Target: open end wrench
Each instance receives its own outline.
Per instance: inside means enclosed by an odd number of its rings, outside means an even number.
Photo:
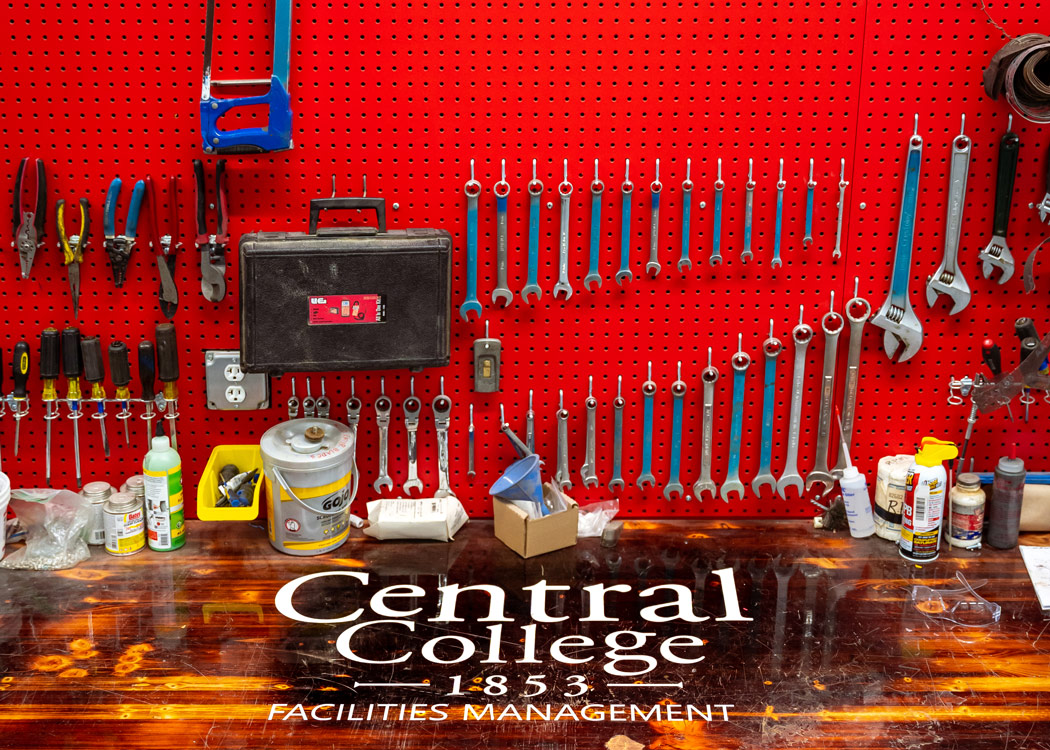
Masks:
[[[652,363],[648,362],[648,372],[647,379],[642,385],[643,403],[643,455],[641,472],[636,481],[636,486],[641,489],[655,486],[655,479],[652,472],[653,413],[654,409],[654,397],[657,389],[655,383],[652,379]]]
[[[591,218],[589,256],[589,268],[584,280],[584,287],[589,291],[600,288],[602,283],[602,278],[599,271],[602,197],[605,189],[604,184],[599,177],[599,161],[595,158],[595,174],[590,186],[591,196]],[[593,283],[594,289],[590,288]]]
[[[836,479],[840,479],[847,465],[846,452],[852,448],[852,434],[854,425],[859,377],[860,358],[862,353],[864,328],[871,311],[870,304],[858,295],[859,279],[855,279],[855,296],[846,303],[845,314],[850,326],[850,340],[843,397],[842,423],[840,440],[847,450],[840,450],[838,459],[832,473]]]
[[[373,485],[374,489],[377,493],[382,493],[384,489],[392,490],[395,485],[388,474],[388,442],[390,418],[392,403],[390,399],[385,396],[385,379],[381,377],[381,394],[375,403],[376,420],[379,436],[379,465],[378,476]]]
[[[952,301],[951,315],[956,315],[968,305],[971,298],[971,292],[958,264],[958,256],[971,150],[971,140],[961,132],[953,141],[949,181],[949,193],[946,217],[945,242],[944,254],[941,263],[927,282],[926,296],[928,305],[933,308],[939,295],[947,295]],[[965,125],[965,115],[963,115],[963,129]]]
[[[1007,245],[1007,237],[1019,151],[1019,136],[1012,131],[1012,114],[1009,119],[1007,131],[1001,139],[998,156],[998,163],[992,237],[985,249],[978,255],[982,263],[982,271],[984,278],[991,278],[994,270],[998,269],[1002,273],[997,283],[1004,284],[1012,277],[1015,269],[1013,257]]]
[[[734,372],[732,403],[732,416],[730,442],[730,453],[726,479],[721,488],[721,496],[724,502],[729,502],[731,493],[737,493],[739,499],[743,499],[745,488],[740,479],[739,470],[743,412],[746,380],[746,374],[751,362],[750,356],[742,350],[742,334],[738,334],[738,352],[732,357],[731,362]]]
[[[684,397],[687,391],[686,383],[681,379],[681,361],[677,365],[677,376],[671,387],[671,391],[673,399],[673,411],[671,451],[668,481],[663,494],[668,502],[685,494],[680,479],[681,440],[684,405]]]
[[[889,296],[878,312],[871,320],[872,324],[884,329],[884,349],[891,361],[903,362],[915,355],[921,346],[923,336],[922,325],[912,308],[909,297],[909,289],[923,141],[918,134],[918,114],[915,118],[915,131],[909,140],[905,176],[893,269]]]
[[[569,231],[571,202],[570,198],[573,191],[573,186],[568,180],[568,173],[567,160],[563,160],[563,180],[558,187],[560,198],[560,227],[559,250],[559,275],[558,280],[554,287],[553,294],[554,298],[558,300],[559,294],[563,294],[566,301],[571,298],[573,291],[569,282],[568,268],[569,256]]]
[[[630,268],[631,222],[631,205],[634,187],[629,178],[629,158],[625,162],[625,178],[621,186],[622,211],[621,226],[621,244],[620,267],[615,277],[616,283],[622,287],[625,282],[629,282],[634,278]]]
[[[720,245],[721,241],[721,232],[723,197],[723,192],[725,187],[725,183],[722,179],[722,158],[717,159],[717,177],[714,187],[715,192],[714,201],[714,219],[712,243],[712,252],[709,262],[711,266],[715,266],[720,265],[722,261]]]
[[[804,488],[804,481],[797,468],[800,434],[801,413],[806,363],[806,350],[813,336],[813,329],[804,322],[804,308],[800,306],[800,315],[799,324],[792,330],[795,352],[793,370],[793,381],[789,420],[787,453],[783,472],[777,483],[777,493],[787,501],[787,488],[794,487],[801,498]]]
[[[355,379],[351,377],[351,397],[346,401],[347,417],[347,422],[353,437],[353,445],[351,449],[351,461],[354,472],[358,473],[356,458],[357,447],[358,427],[360,419],[360,414],[363,408],[363,402],[355,395]]]
[[[762,488],[768,486],[773,497],[776,493],[776,480],[771,470],[771,461],[776,375],[776,361],[783,348],[782,342],[773,335],[774,322],[770,320],[770,335],[763,343],[764,365],[762,430],[759,471],[752,483],[752,490],[757,498],[762,498]]]
[[[580,472],[583,485],[587,488],[597,487],[599,483],[596,474],[596,412],[598,404],[593,395],[593,375],[589,379],[588,397],[585,404],[587,422],[586,427],[586,437],[585,460]]]
[[[555,479],[563,491],[569,490],[572,486],[568,455],[568,422],[569,412],[564,407],[564,398],[563,391],[559,390],[559,408],[556,416],[558,423],[558,459]]]
[[[707,492],[711,494],[711,500],[718,497],[718,486],[713,480],[711,475],[713,443],[714,386],[719,377],[719,372],[712,364],[712,349],[708,348],[708,366],[700,373],[704,391],[702,413],[702,446],[701,473],[699,478],[692,486],[693,493],[700,502],[704,499],[703,493]]]
[[[542,291],[538,284],[539,229],[540,221],[541,203],[540,198],[544,188],[543,183],[537,177],[537,170],[536,159],[532,160],[532,180],[528,183],[527,188],[530,199],[528,251],[527,282],[522,290],[521,295],[526,304],[530,304],[529,295],[534,294],[537,301],[542,297]]]
[[[418,462],[417,439],[421,401],[414,394],[414,378],[410,378],[410,395],[403,403],[404,418],[407,436],[408,468],[408,478],[403,485],[403,490],[410,498],[413,490],[423,491],[424,487],[418,476]]]
[[[662,184],[659,179],[659,173],[660,159],[655,160],[655,177],[650,186],[651,198],[650,243],[650,251],[649,260],[646,266],[646,272],[652,279],[659,275],[661,268],[658,256],[659,240],[660,197],[662,190]]]
[[[451,400],[444,392],[444,377],[440,378],[440,394],[432,401],[432,409],[434,414],[435,430],[438,448],[438,476],[439,486],[435,493],[434,498],[451,497],[456,497],[450,486],[449,472],[448,436],[452,404]]]
[[[504,158],[501,162],[501,180],[494,185],[493,192],[497,201],[497,286],[492,293],[492,300],[494,304],[501,302],[503,307],[509,307],[514,297],[508,286],[508,268],[507,207],[510,190],[509,184],[506,180],[506,162]]]
[[[777,192],[775,222],[774,247],[774,254],[770,265],[774,269],[778,268],[782,265],[781,254],[782,224],[783,216],[783,205],[784,191],[786,187],[786,182],[783,177],[783,165],[784,161],[781,157],[779,161],[779,168],[778,181],[776,185]]]
[[[822,494],[833,488],[835,480],[828,467],[829,461],[829,444],[832,424],[838,339],[844,327],[844,319],[834,311],[834,293],[831,292],[831,308],[822,318],[821,327],[824,334],[825,346],[818,423],[817,445],[813,468],[807,476],[805,487],[808,492],[817,484],[822,484]]]
[[[526,415],[526,445],[530,453],[535,453],[535,413],[533,409],[533,391],[531,388],[529,392],[528,409]]]
[[[753,209],[754,195],[756,184],[753,178],[753,159],[748,159],[748,178],[745,187],[744,245],[741,255],[741,262],[746,263],[753,258],[752,245]]]
[[[805,234],[802,243],[804,250],[814,243],[812,235],[813,229],[814,202],[816,182],[814,178],[814,161],[811,157],[809,161],[809,177],[806,184],[807,190],[805,221]]]
[[[618,376],[617,385],[617,396],[613,403],[614,415],[613,475],[609,485],[609,491],[621,490],[625,488],[625,483],[622,477],[622,448],[623,414],[625,406],[625,401],[622,396],[622,376]]]
[[[838,184],[839,196],[837,204],[837,219],[835,244],[832,255],[832,259],[838,259],[842,256],[841,246],[845,198],[845,191],[849,184],[845,179],[845,158],[840,159],[840,179]]]
[[[466,228],[467,242],[467,286],[465,298],[459,309],[461,318],[466,322],[470,322],[470,313],[475,313],[479,320],[482,315],[482,308],[477,298],[477,285],[478,201],[482,186],[474,177],[474,159],[470,163],[471,176],[464,188],[464,192],[467,198],[467,224]]]
[[[682,222],[681,253],[677,266],[680,273],[691,268],[690,252],[691,248],[691,195],[694,185],[691,179],[691,159],[687,158],[686,175],[681,187],[682,193]]]

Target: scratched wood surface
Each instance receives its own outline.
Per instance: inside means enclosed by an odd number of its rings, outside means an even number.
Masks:
[[[452,545],[379,543],[355,538],[334,554],[318,558],[293,558],[271,551],[259,527],[191,523],[188,547],[178,553],[117,559],[98,552],[76,569],[55,573],[0,571],[0,747],[5,748],[461,748],[600,748],[620,736],[612,747],[699,750],[706,748],[1050,748],[1050,620],[1039,609],[1018,552],[950,553],[923,568],[904,564],[890,543],[815,533],[806,522],[633,522],[616,550],[602,550],[595,541],[525,562],[492,538],[488,522],[473,522]],[[609,678],[598,666],[479,664],[482,657],[438,669],[414,657],[401,667],[355,668],[334,649],[341,626],[298,624],[275,611],[274,596],[282,585],[300,575],[327,570],[369,571],[371,580],[366,588],[344,579],[312,589],[311,599],[349,613],[383,586],[413,581],[427,590],[417,631],[369,629],[356,644],[375,659],[419,648],[423,640],[452,631],[479,639],[485,627],[469,621],[440,628],[426,622],[436,606],[435,588],[446,583],[494,583],[507,589],[510,616],[528,613],[520,588],[542,579],[573,587],[550,610],[570,619],[540,628],[541,659],[550,640],[576,632],[598,638],[613,629],[702,636],[707,660],[691,666],[663,665],[646,677],[648,682],[684,682],[679,688],[608,688]],[[591,689],[583,698],[541,697],[534,701],[582,708],[585,704],[730,703],[729,721],[464,721],[463,704],[525,705],[522,682],[528,674],[544,674],[546,683],[564,685],[569,674],[582,674]],[[696,604],[714,617],[722,615],[722,598],[712,568],[733,567],[748,623],[656,624],[636,621],[639,603],[628,596],[609,600],[617,625],[579,623],[582,586],[608,580],[635,587],[675,582],[697,589]],[[919,613],[906,602],[913,584],[950,587],[958,570],[1003,608],[1000,623],[987,628],[949,626]],[[266,720],[272,704],[450,704],[448,720],[434,722]],[[506,675],[513,690],[503,698],[487,698],[478,686],[490,675]],[[355,682],[423,682],[429,688],[381,689],[354,687]],[[446,697],[448,676],[462,674],[470,697]],[[1050,535],[1027,540],[1050,545]]]

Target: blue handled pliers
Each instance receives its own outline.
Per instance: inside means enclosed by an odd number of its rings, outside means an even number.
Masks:
[[[116,210],[122,183],[120,178],[115,178],[111,183],[106,196],[103,220],[105,247],[111,265],[115,286],[119,288],[124,284],[128,262],[135,243],[138,221],[145,188],[144,180],[138,180],[135,184],[129,205],[124,234],[116,234]]]

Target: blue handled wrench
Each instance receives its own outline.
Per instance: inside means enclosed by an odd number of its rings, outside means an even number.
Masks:
[[[682,194],[682,225],[681,254],[677,266],[679,271],[683,272],[691,267],[690,253],[691,247],[691,195],[694,185],[691,179],[691,159],[687,159],[686,170],[686,177],[681,186]]]
[[[771,454],[775,397],[776,361],[783,348],[782,342],[773,335],[774,322],[770,320],[770,335],[763,343],[763,350],[765,361],[763,388],[763,401],[762,430],[759,471],[752,483],[752,490],[757,498],[762,499],[762,487],[767,486],[771,488],[771,495],[776,495],[776,480],[771,470]]]
[[[497,200],[497,285],[492,294],[493,305],[502,301],[502,307],[509,307],[513,300],[513,293],[509,290],[507,277],[508,271],[507,205],[510,187],[506,179],[506,162],[504,158],[501,162],[501,180],[494,185],[493,190]]]
[[[712,266],[720,265],[722,260],[720,247],[721,237],[722,212],[723,202],[723,192],[725,187],[725,183],[722,179],[722,160],[720,157],[717,162],[717,178],[714,187],[715,191],[714,204],[714,220],[712,244],[712,253],[709,261]]]
[[[592,292],[591,284],[595,285],[595,289],[601,286],[602,280],[599,270],[599,253],[600,243],[602,198],[604,190],[604,184],[599,177],[599,161],[595,159],[595,175],[590,187],[592,197],[591,202],[591,220],[590,231],[589,264],[588,272],[584,280],[584,288]]]
[[[740,452],[742,433],[743,407],[745,395],[746,373],[751,363],[750,356],[742,350],[742,334],[738,334],[738,350],[731,361],[734,372],[731,431],[730,438],[730,452],[726,480],[721,487],[721,497],[725,502],[729,502],[731,493],[737,493],[739,499],[743,498],[745,488],[739,477]]]
[[[474,159],[470,163],[470,178],[465,185],[464,190],[467,200],[467,224],[466,228],[467,242],[467,286],[465,299],[459,310],[462,319],[466,322],[470,322],[470,313],[475,313],[479,320],[482,315],[482,308],[477,298],[477,257],[478,205],[479,196],[482,188],[480,183],[475,179],[474,170]]]
[[[671,387],[671,391],[673,399],[673,414],[671,452],[668,482],[665,487],[664,494],[667,501],[684,494],[684,489],[680,481],[681,440],[683,417],[684,399],[687,389],[685,382],[681,378],[681,361],[677,365],[677,376]]]
[[[816,182],[814,178],[814,161],[811,157],[809,161],[809,178],[807,182],[806,215],[805,213],[805,234],[802,243],[804,249],[813,244],[813,239],[812,235],[813,229],[814,202]]]
[[[629,158],[625,163],[625,179],[621,185],[622,201],[621,236],[621,246],[620,267],[615,277],[617,284],[622,287],[624,283],[631,281],[633,277],[630,267],[631,204],[634,187],[629,178]]]
[[[779,161],[779,173],[777,185],[777,193],[775,223],[774,255],[770,266],[775,269],[782,265],[781,256],[782,223],[783,213],[783,200],[786,183],[783,177],[783,171],[784,161],[781,157]]]
[[[655,486],[655,479],[652,473],[652,452],[654,397],[657,389],[652,379],[652,363],[648,361],[648,376],[642,387],[642,392],[644,401],[643,442],[643,455],[641,472],[636,481],[637,488],[644,489],[648,486]]]
[[[527,187],[530,199],[527,282],[521,293],[522,297],[526,304],[530,304],[529,295],[534,294],[538,302],[542,295],[542,291],[538,284],[538,255],[540,214],[541,208],[540,197],[544,188],[543,183],[537,177],[536,159],[532,161],[532,178]]]

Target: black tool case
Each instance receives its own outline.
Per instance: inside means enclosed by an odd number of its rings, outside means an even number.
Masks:
[[[448,365],[450,355],[451,235],[445,230],[426,228],[386,231],[384,198],[329,198],[310,201],[309,232],[262,232],[243,235],[240,242],[240,338],[241,366],[245,371],[270,373],[363,370],[436,367]],[[321,209],[375,209],[379,228],[361,227],[317,229]]]

